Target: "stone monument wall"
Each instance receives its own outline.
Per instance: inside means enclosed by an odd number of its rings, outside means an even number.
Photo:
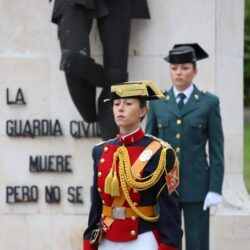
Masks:
[[[58,69],[60,53],[56,26],[50,22],[52,7],[47,1],[36,1],[32,0],[18,1],[1,0],[0,5],[0,175],[0,248],[4,250],[62,250],[82,250],[82,234],[87,223],[87,218],[90,205],[90,188],[92,181],[92,169],[91,148],[100,141],[97,127],[84,123],[70,98],[63,73]],[[243,152],[243,82],[242,78],[243,68],[243,22],[244,0],[202,0],[174,0],[148,0],[151,16],[151,20],[133,20],[129,53],[129,80],[150,79],[154,81],[162,88],[169,88],[171,84],[168,69],[169,65],[162,59],[175,43],[197,42],[205,48],[210,55],[209,59],[198,63],[199,74],[195,80],[199,88],[214,92],[220,97],[225,139],[226,172],[224,188],[224,200],[222,205],[212,211],[211,240],[212,249],[226,248],[232,250],[237,247],[243,250],[247,250],[250,243],[249,235],[250,229],[250,212],[249,199],[244,187],[242,174],[243,166],[242,156]],[[96,60],[101,62],[102,52],[97,29],[94,22],[91,35],[91,50]]]

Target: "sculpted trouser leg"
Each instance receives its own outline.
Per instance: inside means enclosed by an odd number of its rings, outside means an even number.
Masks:
[[[110,13],[108,16],[98,19],[98,26],[103,47],[103,61],[105,70],[105,79],[101,67],[90,58],[89,43],[89,34],[91,27],[91,20],[85,17],[86,12],[81,8],[72,6],[68,6],[61,20],[59,30],[59,36],[61,44],[62,52],[61,68],[66,72],[68,86],[73,100],[85,120],[90,122],[95,120],[97,116],[93,105],[95,98],[95,88],[91,84],[101,85],[98,83],[105,83],[105,85],[99,99],[99,114],[101,114],[100,125],[103,135],[103,139],[107,139],[115,136],[117,132],[112,115],[111,104],[106,105],[102,105],[102,100],[108,97],[110,92],[110,84],[119,83],[127,80],[127,68],[128,48],[130,24],[130,1],[116,0],[118,1],[106,1]],[[76,90],[81,89],[81,84],[85,86],[89,90],[81,94]],[[113,75],[109,72],[115,72]]]
[[[90,52],[89,35],[91,28],[92,21],[86,17],[86,13],[82,7],[69,4],[65,10],[59,24],[59,37],[62,53],[60,68],[65,71],[66,79],[70,94],[75,105],[83,118],[87,122],[93,122],[97,120],[96,107],[96,87],[94,84],[103,82],[103,70],[101,66],[95,63],[93,59],[90,56]]]
[[[116,69],[105,69],[104,71],[105,79],[108,79],[106,85],[103,89],[101,93],[98,101],[99,113],[99,120],[100,128],[103,140],[107,140],[116,136],[118,132],[118,129],[114,121],[113,112],[113,104],[112,102],[104,103],[103,100],[108,98],[110,95],[110,86],[111,84],[120,83],[126,81],[127,81],[127,73]]]
[[[209,209],[205,211],[203,211],[203,202],[195,202],[191,203],[181,203],[181,209],[183,209],[184,215],[185,239],[186,237],[186,250],[208,250],[209,248]]]
[[[98,101],[99,107],[99,121],[102,134],[102,137],[104,140],[115,137],[117,133],[117,129],[114,120],[112,112],[112,103],[103,104],[103,100],[109,97],[110,91],[110,86],[113,84],[119,83],[127,81],[128,77],[127,71],[128,53],[129,40],[130,30],[130,1],[117,0],[115,1],[107,1],[107,3],[110,13],[108,16],[98,19],[98,26],[100,37],[103,47],[103,57],[105,85],[104,86],[101,94]]]
[[[84,120],[85,121],[89,123],[97,121],[96,106],[96,102],[95,98],[96,94],[96,88],[87,84],[84,83],[83,80],[69,73],[65,72],[66,79],[69,91],[72,99],[77,109]]]

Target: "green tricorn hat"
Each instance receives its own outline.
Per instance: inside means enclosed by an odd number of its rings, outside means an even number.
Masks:
[[[137,81],[125,82],[121,84],[112,85],[111,88],[111,95],[109,99],[104,100],[104,102],[122,98],[144,98],[147,100],[162,99],[166,98],[165,97],[160,89],[150,80],[139,80],[141,81]]]

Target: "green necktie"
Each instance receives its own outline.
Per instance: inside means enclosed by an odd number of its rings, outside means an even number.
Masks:
[[[179,93],[178,96],[180,99],[178,103],[179,109],[181,110],[183,108],[184,104],[184,100],[186,97],[187,96],[183,93]]]

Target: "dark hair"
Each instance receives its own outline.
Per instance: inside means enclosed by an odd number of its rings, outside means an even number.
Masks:
[[[143,108],[147,106],[147,100],[146,99],[142,97],[138,97],[140,108]]]
[[[193,68],[195,71],[197,69],[197,65],[196,62],[192,62]]]
[[[142,97],[138,97],[139,103],[139,107],[142,108],[147,107],[147,100],[146,99]],[[141,123],[142,122],[146,115],[142,117],[140,119]]]

